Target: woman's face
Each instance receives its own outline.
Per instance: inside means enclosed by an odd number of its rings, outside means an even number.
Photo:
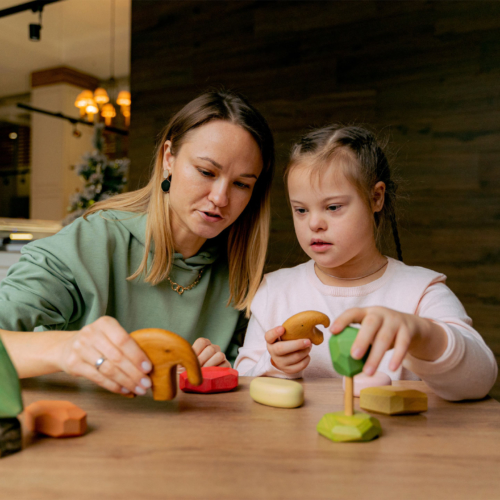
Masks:
[[[259,147],[249,132],[237,125],[221,120],[214,120],[189,132],[176,155],[172,156],[170,140],[165,142],[163,168],[168,170],[172,176],[169,194],[175,243],[182,241],[191,244],[215,237],[236,220],[249,202],[256,182],[262,170],[262,157]]]

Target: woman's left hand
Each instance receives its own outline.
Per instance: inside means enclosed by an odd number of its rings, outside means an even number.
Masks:
[[[330,328],[332,334],[337,334],[352,323],[362,323],[356,339],[351,348],[351,356],[355,359],[361,359],[371,344],[371,351],[362,371],[367,375],[373,375],[387,350],[395,348],[389,366],[390,371],[397,370],[408,352],[415,357],[424,360],[433,361],[439,358],[447,348],[447,335],[444,329],[430,320],[415,315],[403,313],[384,307],[369,307],[367,308],[355,308],[347,310],[336,319]]]
[[[193,343],[192,348],[198,357],[201,367],[219,366],[224,367],[232,367],[219,346],[211,343],[210,340],[203,338],[199,338]]]

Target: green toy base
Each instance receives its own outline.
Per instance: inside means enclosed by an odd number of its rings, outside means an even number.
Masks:
[[[361,412],[357,412],[352,416],[346,416],[344,412],[326,413],[317,425],[317,430],[320,434],[329,439],[336,442],[344,442],[367,441],[372,440],[380,435],[382,431],[379,420],[367,414]]]

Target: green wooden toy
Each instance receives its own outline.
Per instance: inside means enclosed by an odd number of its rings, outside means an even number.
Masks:
[[[347,327],[341,333],[332,336],[329,342],[330,353],[334,369],[338,373],[345,376],[344,411],[325,414],[317,425],[317,431],[322,435],[333,441],[342,442],[369,441],[382,434],[379,420],[364,413],[354,411],[353,384],[353,377],[362,371],[369,354],[369,350],[362,359],[356,360],[350,356],[350,352],[359,330],[352,327]]]
[[[23,408],[20,385],[17,373],[3,344],[0,338],[0,458],[11,454],[21,450],[22,441],[21,438],[21,429],[17,415],[22,412]]]

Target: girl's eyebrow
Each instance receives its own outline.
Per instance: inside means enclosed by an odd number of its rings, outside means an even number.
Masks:
[[[197,158],[202,160],[207,161],[213,165],[217,168],[221,170],[225,169],[224,168],[223,166],[214,160],[208,157],[199,157]],[[253,178],[258,179],[256,175],[252,174],[241,174],[239,177],[249,178]]]
[[[320,200],[320,203],[324,203],[336,201],[343,202],[341,201],[346,202],[350,200],[352,196],[348,195],[338,195],[334,196],[330,196]],[[298,200],[293,199],[289,199],[291,203],[305,203]]]

